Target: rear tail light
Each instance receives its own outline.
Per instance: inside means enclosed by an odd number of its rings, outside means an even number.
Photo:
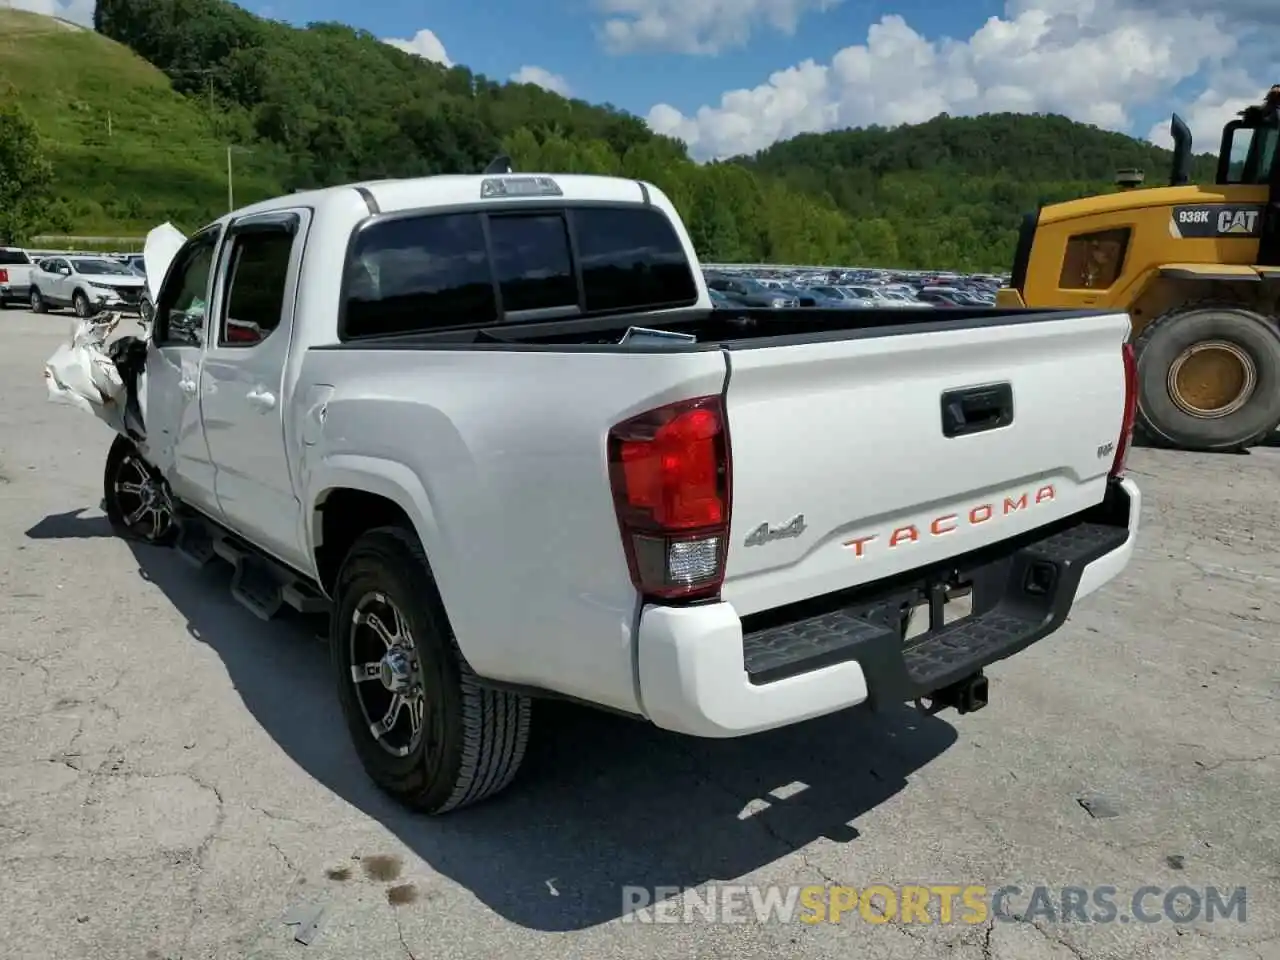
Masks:
[[[1113,479],[1123,477],[1126,467],[1127,456],[1129,452],[1135,427],[1137,404],[1137,366],[1135,353],[1132,344],[1126,341],[1122,347],[1123,364],[1125,384],[1125,396],[1121,429],[1110,474]]]
[[[0,268],[0,283],[9,283],[9,278],[7,269]]]
[[[669,404],[624,421],[609,431],[608,444],[610,479],[622,539],[633,583],[646,600],[685,600],[716,598],[723,583],[730,510],[730,454],[723,403],[718,395]]]

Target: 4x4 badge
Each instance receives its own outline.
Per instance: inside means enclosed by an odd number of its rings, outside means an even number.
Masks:
[[[767,523],[763,523],[751,531],[744,541],[744,545],[748,547],[762,545],[777,540],[799,537],[807,528],[803,514],[798,514],[788,522],[778,527],[772,527]]]

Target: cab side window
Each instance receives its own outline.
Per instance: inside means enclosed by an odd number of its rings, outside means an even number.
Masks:
[[[280,324],[285,304],[290,263],[294,240],[294,232],[284,227],[251,229],[233,234],[230,241],[218,343],[218,347],[250,347],[265,340]]]
[[[166,277],[155,313],[155,340],[158,345],[199,347],[203,345],[209,284],[218,232],[213,230],[193,238],[179,251]]]

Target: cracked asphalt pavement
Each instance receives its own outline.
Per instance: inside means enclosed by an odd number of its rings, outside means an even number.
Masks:
[[[845,714],[737,742],[695,742],[581,708],[539,704],[529,763],[517,784],[497,801],[434,821],[405,813],[374,791],[361,773],[338,714],[317,623],[294,617],[263,624],[231,600],[227,567],[193,570],[167,551],[130,545],[112,536],[98,508],[109,429],[88,415],[46,402],[41,365],[67,334],[71,318],[0,312],[0,587],[6,600],[0,619],[0,942],[7,960],[196,960],[200,958],[546,958],[628,958],[1054,960],[1272,960],[1280,955],[1280,598],[1280,448],[1222,457],[1137,450],[1131,463],[1147,499],[1138,553],[1123,577],[1083,603],[1060,633],[991,670],[991,706],[975,715]],[[1022,921],[937,925],[868,923],[852,912],[840,924],[624,922],[622,887],[708,884],[923,884],[1116,887],[1121,904],[1140,887],[1248,888],[1245,922],[1078,923],[1025,913]]]

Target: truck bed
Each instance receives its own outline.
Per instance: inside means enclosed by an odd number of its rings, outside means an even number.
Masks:
[[[743,346],[752,341],[846,339],[859,336],[888,336],[894,333],[1010,325],[1093,315],[1101,311],[1038,310],[1000,307],[918,311],[889,308],[834,309],[805,307],[781,309],[747,307],[731,309],[695,309],[647,314],[629,314],[479,327],[471,326],[436,329],[431,332],[363,339],[328,349],[391,349],[436,348],[443,345],[608,348],[645,352],[662,352],[716,349],[726,346]],[[694,335],[696,343],[619,345],[619,341],[631,326]]]

